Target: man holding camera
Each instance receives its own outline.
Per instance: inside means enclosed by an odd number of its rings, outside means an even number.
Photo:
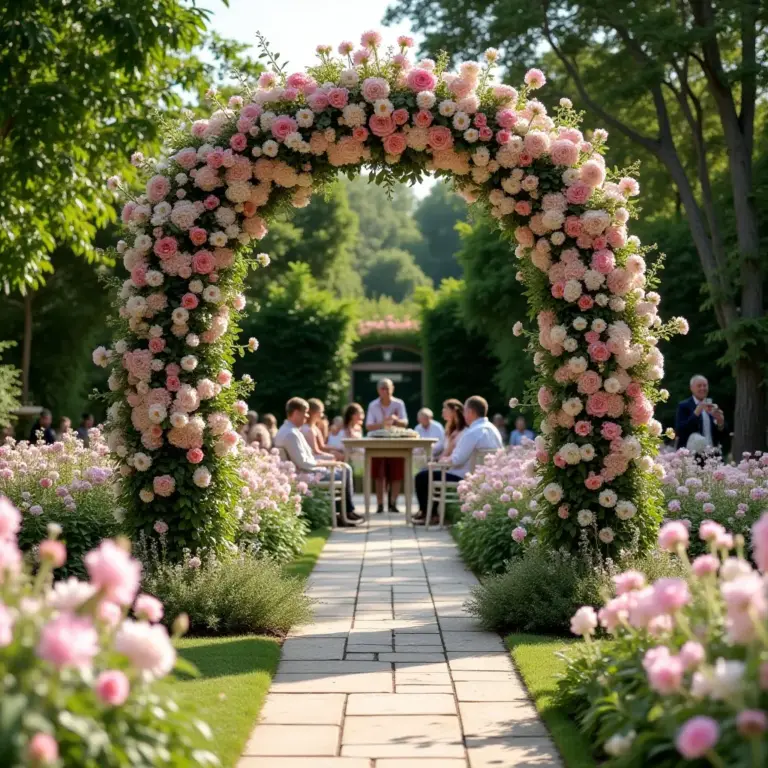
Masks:
[[[691,397],[683,401],[678,405],[675,428],[678,448],[687,448],[697,454],[702,454],[714,448],[720,448],[726,428],[726,424],[723,411],[708,397],[709,387],[707,379],[701,375],[694,375],[690,382]]]

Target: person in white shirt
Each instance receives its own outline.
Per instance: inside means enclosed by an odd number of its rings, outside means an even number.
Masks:
[[[438,441],[433,444],[431,452],[433,456],[439,456],[443,449],[445,436],[445,429],[439,422],[435,421],[433,412],[428,407],[422,407],[417,414],[417,423],[415,430],[421,438],[433,438]]]
[[[405,404],[402,400],[393,397],[394,385],[391,380],[386,378],[378,381],[377,388],[380,397],[369,404],[365,424],[367,432],[394,427],[406,428],[408,424],[408,420]],[[384,510],[383,501],[385,485],[389,484],[389,512],[399,512],[396,505],[404,475],[404,459],[388,458],[372,458],[371,476],[375,481],[378,506],[377,513],[382,514]]]
[[[333,456],[329,454],[315,454],[301,431],[307,420],[309,409],[309,403],[302,398],[294,397],[289,400],[286,405],[286,419],[276,434],[274,441],[274,446],[285,451],[288,458],[300,472],[316,474],[324,479],[328,479],[331,469],[325,464],[333,460]],[[356,522],[363,519],[354,512],[354,506],[352,496],[352,468],[345,463],[343,471],[340,467],[335,470],[336,479],[342,480],[342,473],[346,473],[346,496],[347,516],[349,520]]]
[[[446,480],[459,481],[470,471],[474,452],[479,449],[502,449],[503,443],[499,431],[487,418],[488,402],[480,396],[472,396],[464,403],[464,414],[468,427],[463,432],[451,455],[443,460],[450,470],[446,472]],[[416,475],[415,485],[420,511],[414,518],[415,524],[424,524],[427,512],[429,477],[429,469],[424,469]],[[434,470],[436,477],[439,477],[439,470]],[[430,510],[429,514],[434,514],[434,510]]]
[[[322,430],[322,421],[325,414],[324,403],[316,397],[308,399],[309,411],[307,421],[301,428],[301,432],[305,437],[316,457],[319,457],[326,454],[331,454],[334,460],[341,461],[344,459],[344,454],[343,449],[338,449],[329,445],[325,439]]]

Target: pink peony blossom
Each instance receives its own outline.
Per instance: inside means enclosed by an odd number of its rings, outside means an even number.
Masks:
[[[57,762],[59,757],[59,753],[58,744],[54,737],[49,734],[42,732],[37,732],[30,740],[27,746],[27,757],[31,765],[40,766],[51,765]]]
[[[453,136],[451,130],[444,126],[434,126],[429,129],[428,140],[429,146],[438,151],[448,149],[453,146]]]
[[[170,191],[170,182],[165,176],[159,175],[155,175],[148,180],[146,187],[146,195],[150,203],[158,203],[165,199]]]
[[[134,606],[134,612],[137,617],[147,620],[152,623],[156,623],[161,621],[163,617],[163,604],[156,598],[147,594],[140,594],[136,599]]]
[[[568,202],[575,205],[582,205],[586,203],[592,195],[593,189],[586,183],[578,181],[568,187],[565,193]]]
[[[371,133],[377,136],[382,137],[388,136],[396,131],[396,126],[392,116],[382,115],[372,115],[369,119],[368,123]]]
[[[130,684],[126,675],[121,670],[108,670],[101,673],[95,681],[94,689],[99,699],[104,703],[111,706],[122,706],[128,698],[130,691]]]
[[[189,463],[196,464],[200,463],[203,459],[204,455],[203,451],[199,448],[193,448],[187,451],[186,457]]]
[[[374,77],[363,80],[361,91],[364,99],[370,103],[380,99],[386,99],[390,91],[390,87],[388,83],[384,78]]]
[[[63,566],[67,558],[66,548],[63,542],[51,539],[46,539],[39,544],[38,555],[41,562],[50,562],[55,569]]]
[[[298,124],[295,119],[285,115],[280,115],[273,120],[270,129],[273,136],[279,141],[284,141],[289,134],[296,132],[298,128]]]
[[[173,477],[169,475],[161,475],[153,478],[153,490],[158,496],[165,497],[171,496],[175,492],[176,483]]]
[[[424,91],[433,91],[437,83],[437,77],[431,72],[422,68],[415,68],[410,70],[407,76],[406,81],[408,88],[417,93]]]
[[[663,551],[676,552],[679,547],[687,548],[689,540],[689,536],[687,528],[679,521],[674,521],[664,524],[659,532],[658,539],[659,546]]]
[[[692,760],[704,757],[716,744],[719,738],[720,732],[718,724],[713,718],[706,716],[695,716],[688,720],[678,731],[675,742],[678,751],[685,759]]]
[[[159,624],[150,624],[143,621],[136,622],[128,619],[122,623],[115,636],[115,649],[127,657],[136,669],[149,673],[156,677],[162,677],[168,674],[174,666],[176,655],[165,627]]]
[[[141,566],[139,562],[131,558],[127,552],[111,540],[105,540],[98,547],[87,554],[83,560],[93,585],[102,591],[104,597],[122,605],[130,605],[133,601],[140,582]]]
[[[215,259],[213,254],[207,250],[201,250],[194,254],[192,261],[192,267],[195,272],[199,274],[209,274],[215,269]]]
[[[99,650],[98,635],[90,619],[86,617],[80,617],[65,613],[50,621],[43,627],[36,651],[38,657],[53,664],[58,667],[68,666],[83,667],[89,667]]]

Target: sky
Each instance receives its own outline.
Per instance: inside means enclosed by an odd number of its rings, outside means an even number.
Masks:
[[[230,0],[228,7],[218,0],[203,0],[201,5],[212,12],[210,26],[223,36],[252,44],[254,59],[258,53],[256,45],[256,31],[261,32],[267,39],[273,51],[279,53],[281,62],[288,61],[288,72],[298,71],[317,62],[315,49],[318,44],[331,45],[334,49],[344,39],[358,44],[361,33],[370,29],[379,29],[383,34],[385,47],[395,43],[399,34],[410,34],[419,44],[420,36],[413,33],[407,21],[387,28],[381,22],[391,0],[285,0],[267,3],[262,0]],[[433,181],[429,180],[413,190],[420,197],[426,194]]]

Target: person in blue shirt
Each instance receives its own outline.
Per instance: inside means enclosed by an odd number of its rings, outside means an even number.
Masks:
[[[532,440],[536,437],[533,431],[527,428],[526,421],[523,416],[518,416],[515,422],[515,428],[510,435],[509,445],[515,447],[522,445],[525,439]]]

